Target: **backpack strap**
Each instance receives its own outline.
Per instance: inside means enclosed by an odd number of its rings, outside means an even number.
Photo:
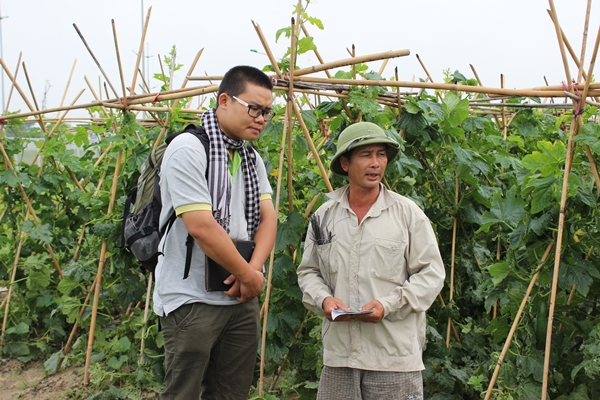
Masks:
[[[209,139],[207,134],[202,126],[197,126],[192,124],[188,124],[183,132],[188,132],[192,134],[201,141],[203,145],[205,150],[207,163],[207,167],[205,173],[205,177],[208,177],[208,165],[210,161],[209,152],[210,152],[209,143]],[[191,264],[194,241],[193,237],[188,233],[186,240],[186,260],[184,270],[184,274],[183,279],[187,279],[189,275]]]

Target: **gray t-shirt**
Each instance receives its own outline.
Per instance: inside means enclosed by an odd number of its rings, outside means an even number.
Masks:
[[[219,292],[206,292],[205,287],[204,260],[205,256],[199,246],[194,242],[190,272],[187,279],[183,280],[186,252],[186,240],[188,232],[181,218],[177,218],[168,232],[161,241],[159,249],[164,255],[159,257],[155,273],[156,281],[153,296],[153,311],[160,316],[165,316],[184,304],[198,302],[214,305],[229,305],[238,304],[237,300]],[[161,227],[167,222],[174,209],[184,206],[203,204],[208,205],[212,203],[205,175],[207,166],[206,153],[202,142],[191,134],[185,133],[175,138],[166,149],[161,166],[160,180],[162,204],[163,206],[160,218]],[[231,192],[231,219],[229,236],[233,239],[248,240],[247,223],[245,216],[245,207],[246,199],[243,172],[240,166],[233,177]],[[256,167],[259,181],[260,195],[272,194],[264,164],[259,154],[252,149],[256,154]]]

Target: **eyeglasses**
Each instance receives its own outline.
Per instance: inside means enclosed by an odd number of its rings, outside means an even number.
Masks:
[[[248,108],[248,114],[253,118],[257,118],[262,115],[265,121],[270,121],[273,117],[275,113],[271,110],[266,110],[253,105],[251,105],[235,96],[230,96],[242,105]]]

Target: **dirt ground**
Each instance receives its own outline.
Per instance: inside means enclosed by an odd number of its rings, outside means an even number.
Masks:
[[[51,376],[44,377],[44,370],[43,363],[29,363],[25,365],[14,359],[2,359],[0,361],[0,400],[50,400],[84,398],[88,396],[77,396],[77,394],[83,392],[83,368],[70,368]]]

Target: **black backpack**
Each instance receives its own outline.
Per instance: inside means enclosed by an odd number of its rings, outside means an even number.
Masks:
[[[160,253],[159,248],[159,242],[170,228],[176,219],[175,210],[164,227],[159,227],[159,221],[162,205],[161,201],[159,175],[160,167],[166,148],[174,138],[185,132],[189,132],[201,141],[205,148],[207,163],[209,162],[209,139],[203,127],[190,124],[182,132],[174,133],[166,138],[165,142],[152,151],[141,168],[141,173],[136,186],[132,188],[126,199],[123,217],[121,249],[128,249],[140,263],[142,272],[149,272],[154,273]],[[188,274],[194,240],[189,233],[186,242],[187,251],[184,280]]]

